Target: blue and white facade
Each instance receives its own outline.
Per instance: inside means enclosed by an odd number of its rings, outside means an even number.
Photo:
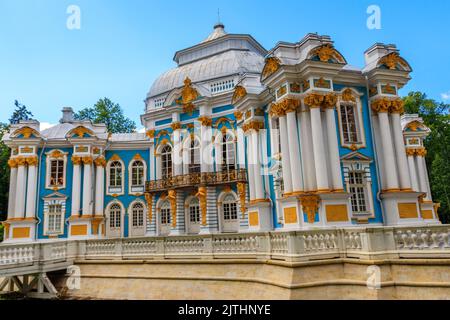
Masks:
[[[146,98],[146,112],[141,117],[146,133],[110,134],[105,125],[74,120],[72,108],[64,108],[61,123],[42,132],[38,121],[26,121],[13,126],[3,140],[12,149],[10,162],[11,174],[8,219],[5,223],[5,241],[16,242],[63,238],[80,239],[256,232],[370,225],[386,226],[438,224],[437,205],[433,203],[425,164],[423,140],[430,132],[417,115],[402,115],[404,107],[397,93],[410,79],[411,68],[393,45],[376,44],[365,52],[366,65],[361,69],[349,65],[328,36],[309,34],[297,43],[280,42],[268,52],[251,35],[227,33],[219,23],[206,40],[194,46],[177,52],[174,57],[177,67],[161,75],[153,84]]]

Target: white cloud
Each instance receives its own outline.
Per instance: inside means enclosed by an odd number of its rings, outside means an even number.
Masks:
[[[145,133],[146,131],[146,129],[144,127],[140,129],[139,128],[138,133]]]
[[[446,100],[450,100],[450,91],[446,92],[441,94],[441,98],[446,101]]]
[[[42,122],[41,124],[40,122],[40,131],[42,131],[50,128],[56,125],[57,124],[54,124],[46,122]]]

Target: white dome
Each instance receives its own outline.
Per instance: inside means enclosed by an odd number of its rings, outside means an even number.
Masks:
[[[261,73],[264,66],[264,60],[267,52],[258,42],[248,35],[230,34],[226,34],[223,25],[219,24],[215,26],[214,30],[206,40],[197,45],[177,52],[174,59],[179,66],[164,73],[156,79],[147,95],[147,98],[153,98],[183,86],[185,78],[189,77],[193,83],[203,82],[214,79],[226,77],[243,73]]]

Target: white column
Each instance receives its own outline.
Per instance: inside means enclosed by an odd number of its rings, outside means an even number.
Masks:
[[[255,173],[254,172],[254,165],[253,146],[251,135],[247,135],[247,149],[248,165],[247,169],[248,171],[249,193],[250,199],[251,201],[256,199],[256,195],[254,181],[255,181],[253,177],[254,177]]]
[[[155,175],[156,159],[155,152],[155,148],[153,143],[151,143],[149,153],[149,160],[150,166],[149,164],[150,170],[150,179],[151,181],[155,180],[156,176]]]
[[[397,174],[396,163],[394,152],[393,142],[391,134],[388,116],[387,112],[379,112],[378,115],[380,135],[382,144],[382,149],[377,151],[382,154],[384,162],[385,173],[386,181],[386,188],[389,190],[394,190],[399,189]]]
[[[94,215],[98,215],[99,216],[103,215],[104,207],[104,179],[105,169],[103,161],[97,161],[96,164],[96,169],[95,190],[95,206]]]
[[[341,170],[340,158],[339,153],[337,132],[335,114],[335,106],[326,109],[327,136],[328,142],[328,150],[332,180],[331,184],[333,190],[342,191],[343,189],[343,182]]]
[[[255,196],[257,200],[260,200],[265,198],[264,193],[263,182],[262,177],[260,155],[260,149],[258,135],[258,131],[256,130],[252,130],[251,133],[252,147],[252,151],[254,158],[254,176]]]
[[[245,136],[243,131],[242,128],[238,127],[237,132],[237,146],[238,162],[238,166],[240,169],[244,169],[245,167]]]
[[[201,129],[201,172],[211,172],[213,168],[212,147],[212,130],[209,124],[205,124],[209,121],[204,120],[202,124]]]
[[[287,194],[294,192],[293,191],[290,155],[288,132],[286,115],[279,116],[280,130],[281,147],[282,167],[283,179],[284,193]]]
[[[408,165],[410,177],[412,183],[412,187],[413,191],[417,192],[420,191],[419,188],[419,183],[418,179],[416,166],[414,156],[413,154],[409,155],[408,156]]]
[[[416,156],[416,163],[418,171],[419,179],[420,192],[427,193],[425,199],[429,200],[431,197],[428,190],[426,177],[426,173],[424,157],[420,156]]]
[[[10,184],[9,189],[8,210],[8,215],[7,219],[9,220],[13,218],[14,218],[15,212],[16,191],[17,181],[17,163],[15,163],[15,160],[11,160],[10,165],[11,170],[10,171]]]
[[[408,163],[405,148],[405,144],[400,121],[400,117],[399,113],[392,113],[391,116],[394,141],[396,153],[397,167],[398,167],[399,175],[400,188],[403,190],[411,190],[411,181],[410,176],[408,170]]]
[[[311,118],[312,136],[314,157],[316,177],[317,181],[317,191],[326,191],[330,189],[329,186],[325,151],[322,126],[321,116],[321,112],[320,107],[313,106],[310,108]]]
[[[180,129],[177,129],[173,131],[173,141],[174,145],[173,150],[173,172],[174,176],[178,176],[183,174],[182,160],[181,153],[181,133]]]
[[[309,113],[303,111],[300,115],[300,120],[301,124],[300,126],[301,134],[300,138],[301,142],[302,160],[303,169],[305,186],[305,191],[313,191],[317,189],[316,183],[316,179],[314,165],[314,157],[312,143],[311,130],[311,126]]]
[[[18,163],[17,179],[17,183],[15,203],[15,211],[14,218],[24,218],[25,208],[25,204],[26,182],[26,162],[24,159],[20,159]]]
[[[91,173],[92,167],[92,161],[89,159],[83,159],[84,166],[83,185],[83,202],[82,215],[85,216],[92,215],[91,209],[92,195],[92,171]]]
[[[291,168],[292,182],[292,186],[293,192],[304,192],[303,176],[301,168],[301,162],[300,147],[299,143],[297,123],[296,116],[296,110],[291,110],[293,111],[287,112],[287,129],[288,135],[289,151]]]
[[[73,216],[77,216],[79,215],[80,207],[80,203],[81,181],[81,159],[78,157],[74,157],[72,158],[73,166],[73,171],[72,192],[72,211],[71,215]]]
[[[30,163],[28,166],[28,178],[27,176],[28,181],[27,185],[26,210],[26,218],[35,218],[36,204],[37,181],[37,160],[36,163]]]

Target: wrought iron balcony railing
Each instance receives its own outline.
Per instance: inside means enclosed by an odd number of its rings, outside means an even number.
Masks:
[[[153,192],[164,191],[168,189],[176,189],[197,186],[211,186],[232,183],[239,183],[237,182],[246,183],[247,181],[247,171],[244,169],[233,170],[207,173],[195,173],[184,175],[174,176],[164,179],[153,181],[146,181],[146,192]]]

